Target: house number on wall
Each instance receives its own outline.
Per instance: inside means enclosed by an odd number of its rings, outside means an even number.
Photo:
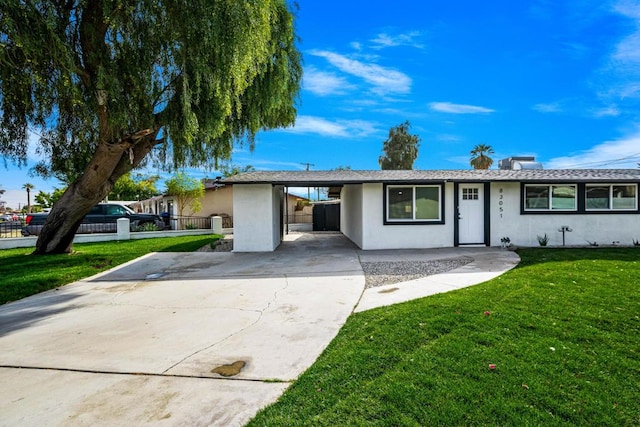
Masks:
[[[500,188],[499,191],[499,203],[498,201],[500,217],[502,220],[503,216],[503,206],[504,202],[503,200],[504,196],[503,192],[503,188]]]

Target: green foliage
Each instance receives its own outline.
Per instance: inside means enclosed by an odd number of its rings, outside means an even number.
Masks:
[[[160,231],[158,227],[153,223],[145,223],[133,228],[135,229],[132,230],[138,232],[143,232]]]
[[[108,197],[111,200],[128,200],[132,201],[144,200],[160,194],[155,185],[160,176],[144,176],[140,174],[135,174],[133,177],[131,173],[128,173],[119,178],[114,185]]]
[[[211,236],[189,236],[80,244],[75,245],[75,251],[71,254],[61,254],[44,257],[40,256],[26,256],[34,249],[28,248],[0,250],[0,275],[3,279],[0,283],[0,304],[16,300],[70,283],[106,270],[152,252],[192,252],[223,237],[219,235]],[[55,268],[50,267],[55,264]]]
[[[30,127],[39,133],[38,150],[47,160],[35,167],[38,174],[57,176],[69,183],[78,179],[100,145],[110,146],[112,155],[125,159],[138,156],[138,150],[128,150],[146,135],[164,137],[155,141],[161,148],[152,153],[155,161],[177,165],[208,165],[230,156],[234,142],[252,141],[258,130],[293,125],[296,113],[295,104],[302,74],[301,57],[297,48],[293,14],[286,0],[265,0],[258,2],[222,1],[195,2],[142,0],[135,2],[105,1],[36,1],[4,0],[0,21],[0,154],[19,164],[26,164]]]
[[[243,173],[252,172],[256,170],[252,165],[241,166],[229,163],[221,165],[219,169],[223,176],[224,177],[228,177],[236,175]]]
[[[540,246],[547,246],[547,245],[549,241],[549,236],[545,233],[543,236],[537,235],[537,240]]]
[[[518,252],[522,259],[520,265],[502,276],[480,285],[352,315],[337,336],[316,362],[290,386],[278,402],[259,413],[249,426],[337,425],[418,426],[530,426],[563,425],[634,426],[640,424],[640,357],[638,308],[640,304],[640,264],[637,248],[617,249],[529,249]]]
[[[65,190],[66,189],[62,189],[54,188],[53,193],[48,193],[43,191],[39,191],[34,198],[37,203],[44,208],[51,208],[55,203],[61,197]]]
[[[193,214],[197,212],[201,209],[201,203],[199,199],[204,197],[205,191],[204,185],[201,181],[190,177],[181,171],[169,179],[165,181],[166,190],[166,194],[170,196],[174,196],[177,201],[179,216],[184,216],[184,209],[189,207],[190,213],[188,214]]]
[[[413,165],[418,155],[418,151],[420,136],[409,134],[410,125],[409,120],[390,129],[388,138],[383,142],[383,155],[379,157],[379,163],[382,170],[409,170],[413,169]]]
[[[479,169],[484,170],[489,169],[493,163],[493,159],[488,156],[494,154],[494,150],[490,145],[482,144],[477,144],[470,152],[470,157],[471,155],[470,163],[473,168],[477,170]]]

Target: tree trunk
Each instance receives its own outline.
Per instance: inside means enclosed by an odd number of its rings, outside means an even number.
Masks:
[[[75,234],[84,217],[92,207],[104,199],[111,190],[117,179],[139,165],[141,161],[159,141],[154,141],[157,131],[146,130],[124,138],[120,142],[100,144],[83,174],[73,183],[69,186],[62,196],[54,205],[43,227],[36,243],[36,248],[33,254],[50,254],[71,253]]]

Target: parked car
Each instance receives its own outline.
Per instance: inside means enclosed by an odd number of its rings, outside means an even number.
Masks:
[[[0,215],[0,222],[6,222],[19,221],[20,219],[17,214],[2,214],[4,215]]]
[[[165,224],[160,216],[153,214],[149,214],[137,213],[125,206],[114,203],[102,203],[93,207],[84,218],[77,231],[78,234],[89,233],[108,233],[117,231],[117,220],[120,218],[128,218],[130,221],[130,227],[131,231],[150,231],[154,229],[159,230],[165,229]],[[49,213],[40,213],[38,214],[28,214],[25,220],[26,224],[22,229],[23,236],[39,235]]]

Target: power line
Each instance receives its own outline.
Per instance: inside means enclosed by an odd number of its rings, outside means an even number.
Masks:
[[[314,164],[301,162],[300,164],[305,165],[306,167],[306,171],[309,171],[310,167],[311,166],[315,166]],[[310,200],[310,187],[307,187],[308,192],[308,196],[307,199]]]
[[[590,162],[565,166],[566,169],[578,167],[591,166],[593,167],[598,166],[605,166],[623,162],[630,160],[634,161],[635,160],[640,160],[640,152],[625,157],[614,159]]]

